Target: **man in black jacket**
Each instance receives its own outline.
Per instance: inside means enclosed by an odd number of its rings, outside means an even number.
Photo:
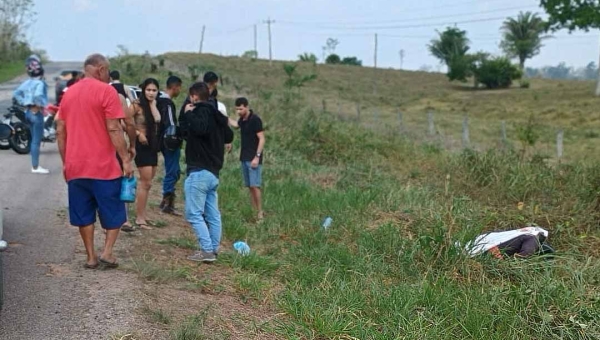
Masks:
[[[160,205],[161,212],[179,216],[175,208],[175,190],[176,184],[180,177],[180,167],[179,163],[181,150],[181,142],[177,135],[177,126],[176,107],[172,99],[174,99],[179,96],[182,84],[182,80],[175,76],[170,76],[167,80],[166,96],[164,95],[158,98],[158,105],[161,116],[161,121],[159,134],[160,148],[164,158],[165,175],[163,181],[163,198]]]
[[[219,247],[221,238],[221,217],[218,205],[217,189],[219,184],[219,173],[223,165],[224,155],[224,145],[233,141],[233,133],[228,124],[228,119],[217,111],[215,107],[208,103],[209,95],[209,87],[204,83],[195,83],[189,89],[190,104],[186,105],[184,113],[180,119],[180,124],[183,129],[187,140],[185,152],[188,176],[185,182],[185,210],[186,218],[193,228],[198,238],[201,250],[188,257],[189,260],[200,262],[215,262]],[[206,224],[210,224],[210,230]]]

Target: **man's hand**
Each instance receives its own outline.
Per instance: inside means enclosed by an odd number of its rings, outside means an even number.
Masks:
[[[195,105],[191,103],[187,105],[186,104],[185,111],[186,112],[193,111],[195,107]]]
[[[258,168],[260,159],[258,158],[260,157],[256,157],[252,160],[251,164],[251,168],[255,169]]]
[[[123,168],[124,176],[130,178],[133,176],[133,169],[132,160],[130,159],[123,161]]]
[[[232,144],[230,143],[226,144],[225,143],[225,148],[228,154],[229,153],[230,153],[232,149]]]
[[[145,135],[144,134],[140,134],[138,137],[139,142],[143,145],[148,145],[148,141]]]

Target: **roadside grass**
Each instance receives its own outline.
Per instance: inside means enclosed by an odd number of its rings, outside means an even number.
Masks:
[[[9,63],[2,63],[0,66],[0,83],[6,82],[11,80],[24,73],[24,66],[23,62],[11,62]]]
[[[451,101],[460,95],[487,96],[488,100],[468,99],[476,107],[521,100],[528,109],[540,110],[548,104],[542,101],[529,102],[523,89],[485,93],[441,85],[438,75],[352,68],[318,67],[319,85],[299,91],[274,90],[283,84],[279,69],[266,67],[263,62],[209,56],[167,55],[167,61],[183,68],[187,60],[198,60],[222,73],[232,97],[243,92],[257,96],[268,137],[264,176],[264,205],[268,216],[263,223],[255,223],[247,191],[241,185],[238,161],[230,154],[221,175],[219,190],[224,229],[223,252],[215,266],[193,266],[183,261],[194,245],[190,234],[182,234],[183,221],[144,236],[140,250],[133,254],[133,269],[144,279],[161,285],[179,283],[202,285],[202,295],[234,296],[237,304],[280,311],[260,328],[260,335],[289,339],[501,339],[596,339],[600,337],[600,232],[599,228],[600,166],[594,157],[557,164],[548,161],[539,150],[496,148],[483,152],[469,149],[448,153],[438,141],[406,138],[391,130],[376,131],[351,121],[341,122],[335,112],[315,110],[311,103],[328,96],[355,97],[372,105],[395,102],[394,87],[401,81],[411,81],[416,86],[399,90],[420,106],[426,100]],[[554,258],[538,257],[524,261],[466,257],[456,242],[464,244],[483,231],[521,227],[532,221],[550,230],[550,241],[559,252]],[[205,319],[197,313],[182,323],[173,322],[172,337],[198,339],[231,335],[231,331],[211,334],[198,329]],[[350,87],[350,76],[363,79],[370,71],[388,86],[375,98]],[[550,82],[532,83],[548,101],[557,87],[567,95],[588,85]],[[231,243],[242,239],[251,246],[252,254],[244,258],[231,251]],[[320,226],[326,215],[334,219],[327,231]],[[584,136],[591,130],[576,124]],[[159,200],[159,191],[153,188],[153,200]],[[581,105],[574,94],[572,108]],[[239,135],[236,135],[235,150],[239,150]],[[567,110],[568,102],[559,105]]]

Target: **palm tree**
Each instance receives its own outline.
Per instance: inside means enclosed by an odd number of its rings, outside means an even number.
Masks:
[[[517,18],[507,18],[504,22],[501,29],[503,36],[503,40],[499,46],[506,52],[510,58],[519,58],[519,66],[523,71],[525,61],[539,54],[543,40],[549,38],[549,36],[544,36],[546,25],[544,21],[536,14],[529,12],[520,12]]]
[[[461,30],[455,27],[449,27],[443,32],[438,32],[439,38],[431,40],[430,44],[428,46],[430,53],[448,66],[451,64],[454,59],[465,56],[469,49],[469,44],[470,42],[466,35],[466,31]]]

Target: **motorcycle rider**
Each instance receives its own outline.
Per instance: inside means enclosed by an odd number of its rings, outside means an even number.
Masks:
[[[26,62],[26,67],[27,73],[30,78],[24,81],[14,92],[13,96],[17,103],[25,107],[26,117],[31,126],[31,151],[32,167],[31,172],[35,174],[48,174],[49,170],[44,168],[39,165],[39,158],[41,142],[44,134],[44,121],[43,112],[48,103],[47,85],[44,79],[44,70],[39,58],[29,57]]]

